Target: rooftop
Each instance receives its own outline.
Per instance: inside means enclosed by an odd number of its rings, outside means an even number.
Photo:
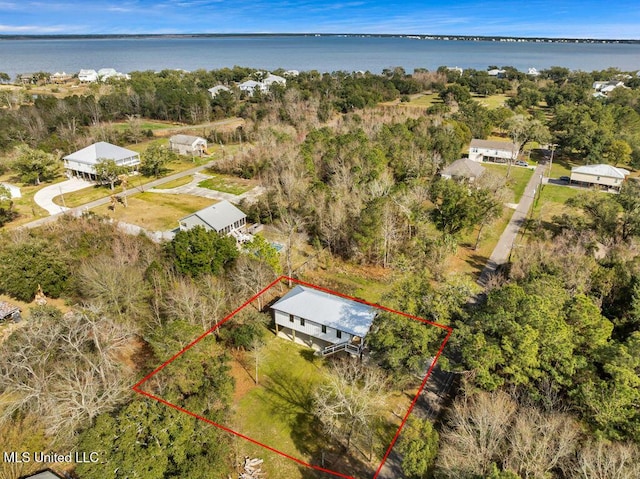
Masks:
[[[247,216],[239,209],[228,201],[224,200],[185,217],[180,220],[182,222],[183,220],[192,216],[196,216],[202,221],[214,230],[219,231],[230,225],[231,225]]]
[[[577,167],[573,167],[571,171],[572,173],[587,174],[587,175],[600,176],[623,179],[631,173],[627,170],[622,168],[618,168],[607,164],[596,164],[594,165],[588,165]]]
[[[192,145],[194,142],[199,141],[206,142],[206,140],[200,137],[189,135],[180,134],[170,137],[170,142],[185,145]]]
[[[441,175],[456,176],[467,178],[478,178],[487,170],[477,162],[467,158],[463,158],[455,161],[441,171]]]
[[[0,302],[0,320],[16,312],[20,312],[20,308],[7,302],[1,301]]]
[[[271,308],[290,314],[361,337],[366,336],[377,312],[374,307],[345,298],[308,287],[298,285],[274,304]]]
[[[514,143],[507,141],[493,140],[471,139],[470,147],[484,148],[489,149],[510,151],[511,152],[516,152],[516,147]]]
[[[112,159],[116,161],[140,156],[137,152],[105,142],[98,142],[92,145],[91,145],[64,157],[65,160],[70,160],[91,165],[96,164],[103,159]]]

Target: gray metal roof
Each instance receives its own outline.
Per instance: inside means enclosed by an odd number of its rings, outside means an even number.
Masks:
[[[507,151],[515,153],[517,150],[515,145],[511,142],[494,140],[471,139],[470,147],[484,148],[488,149],[501,150]]]
[[[246,217],[246,215],[239,209],[228,201],[225,200],[203,209],[188,216],[180,220],[181,222],[192,216],[196,216],[215,231],[221,231],[226,227]]]
[[[319,324],[324,325],[361,337],[366,336],[376,315],[376,309],[371,306],[305,286],[298,285],[273,305],[272,309],[297,316]]]
[[[467,158],[463,158],[455,161],[441,171],[441,175],[446,176],[454,176],[468,178],[478,178],[487,170],[477,162]]]
[[[105,142],[98,142],[64,157],[65,160],[69,160],[92,165],[98,164],[98,160],[105,159],[111,159],[115,161],[122,160],[133,157],[140,157],[137,152]]]
[[[9,302],[0,301],[0,320],[16,312],[20,312],[20,308],[12,304],[8,303]]]
[[[631,173],[628,170],[621,168],[614,167],[610,165],[606,164],[597,164],[593,165],[588,165],[577,167],[573,167],[571,171],[573,173],[585,174],[589,175],[598,176],[603,176],[613,178],[623,179]]]
[[[189,135],[179,134],[171,137],[170,142],[172,143],[191,146],[198,141],[202,142],[206,144],[206,140],[200,137]]]
[[[60,476],[56,474],[49,470],[47,470],[28,476],[23,476],[23,478],[21,479],[62,479],[62,476]]]

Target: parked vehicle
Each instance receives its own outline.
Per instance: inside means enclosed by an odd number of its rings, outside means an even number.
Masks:
[[[515,160],[515,165],[523,167],[527,167],[530,165],[526,162],[521,160],[517,160],[516,162]]]
[[[568,183],[570,182],[570,177],[566,176],[560,176],[559,179],[561,181]]]

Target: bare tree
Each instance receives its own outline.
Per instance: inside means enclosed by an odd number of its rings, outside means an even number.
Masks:
[[[567,477],[574,479],[640,479],[640,449],[636,444],[612,443],[602,440],[586,443],[578,453],[575,463],[566,469]]]
[[[388,397],[386,390],[386,379],[383,373],[378,369],[366,366],[352,358],[332,364],[330,372],[326,375],[324,384],[319,387],[314,395],[314,413],[322,424],[325,432],[333,438],[343,443],[348,452],[352,446],[356,436],[363,435],[370,440],[374,423],[380,416],[385,408]]]

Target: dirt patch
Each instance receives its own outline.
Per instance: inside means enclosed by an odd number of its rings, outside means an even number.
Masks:
[[[231,368],[230,372],[235,382],[233,398],[234,403],[236,403],[246,394],[257,386],[254,381],[254,377],[249,373],[248,368],[243,365],[247,361],[243,358],[244,353],[240,351],[232,353]]]

